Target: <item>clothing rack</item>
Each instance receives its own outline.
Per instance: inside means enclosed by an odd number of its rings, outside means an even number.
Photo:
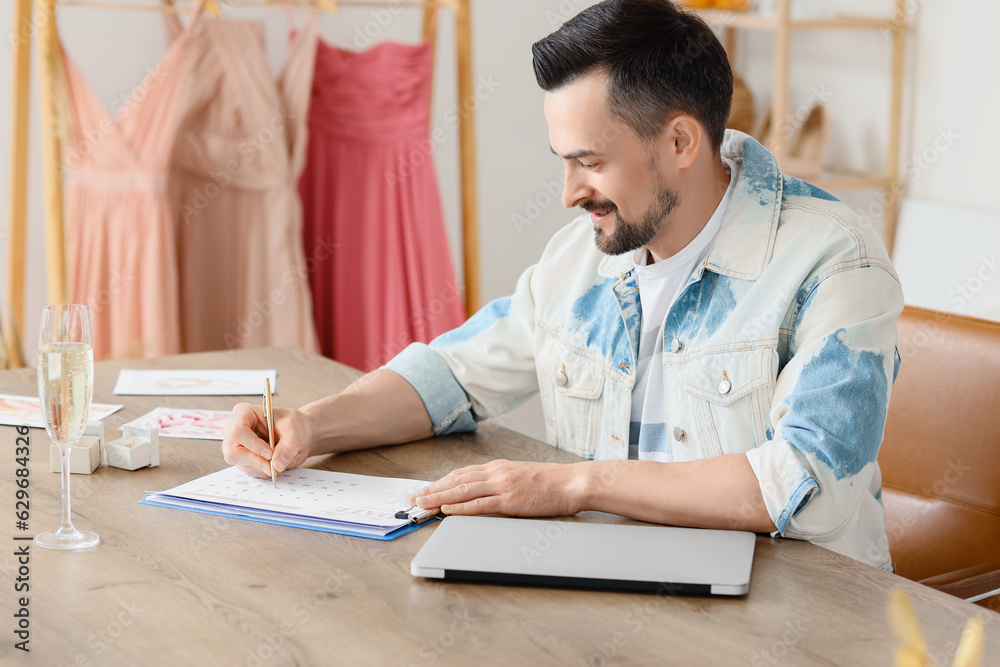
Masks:
[[[22,367],[26,364],[19,341],[23,339],[25,277],[28,148],[28,123],[30,88],[30,47],[33,33],[37,33],[39,98],[41,121],[42,165],[44,185],[47,293],[49,303],[64,303],[67,299],[67,277],[61,161],[61,140],[58,125],[62,77],[57,58],[56,6],[168,12],[190,11],[192,2],[175,3],[175,6],[130,0],[14,0],[12,125],[11,130],[11,182],[7,241],[8,245],[7,308],[2,310],[1,336],[11,366]],[[477,175],[474,108],[462,102],[474,99],[471,29],[471,0],[411,0],[396,3],[401,7],[423,8],[423,38],[434,37],[434,13],[440,5],[448,7],[455,13],[461,180],[462,236],[466,311],[470,314],[478,310],[480,295]],[[316,11],[338,11],[340,7],[379,7],[379,3],[362,0],[237,0],[232,6],[221,0],[210,0],[213,7],[226,9],[239,7],[301,9]]]

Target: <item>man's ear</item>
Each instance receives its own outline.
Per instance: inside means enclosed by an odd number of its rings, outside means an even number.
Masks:
[[[700,123],[690,115],[682,114],[669,120],[657,142],[660,149],[670,156],[674,168],[678,170],[687,168],[693,164],[701,149],[702,143],[706,140],[706,136]]]

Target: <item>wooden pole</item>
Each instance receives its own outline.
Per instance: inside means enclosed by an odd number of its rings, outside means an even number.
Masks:
[[[437,26],[435,22],[435,17],[437,10],[437,6],[433,4],[429,4],[425,6],[423,13],[422,34],[425,41],[429,39],[433,40],[433,44],[431,48],[431,70],[430,93],[428,103],[432,109],[433,107],[434,76],[436,60]],[[431,124],[429,114],[429,125]]]
[[[46,19],[46,25],[40,27],[38,44],[39,78],[39,98],[41,119],[42,159],[45,200],[45,223],[46,235],[48,303],[65,303],[67,299],[63,198],[61,164],[61,152],[57,126],[56,90],[59,76],[58,49],[55,21],[55,0],[38,0]]]
[[[422,30],[423,39],[427,39],[435,36],[436,32],[435,30],[434,17],[437,10],[437,6],[433,4],[429,4],[424,7]]]
[[[889,121],[889,136],[887,152],[887,172],[888,180],[884,238],[887,251],[892,256],[900,206],[900,193],[903,185],[899,180],[899,159],[901,128],[902,95],[906,42],[906,34],[908,23],[905,11],[905,0],[896,0],[894,4],[893,31],[893,63]]]
[[[478,102],[475,96],[472,55],[471,12],[471,0],[461,0],[460,8],[456,15],[456,41],[458,72],[459,123],[461,167],[462,171],[462,209],[463,247],[466,307],[467,314],[471,315],[479,309],[480,296],[477,172],[475,128],[475,108]]]
[[[736,45],[736,30],[731,25],[726,27],[724,32],[725,36],[725,45],[729,62],[731,69],[735,69]]]
[[[23,339],[26,241],[29,109],[30,91],[31,34],[34,29],[31,20],[32,0],[14,0],[13,45],[13,86],[11,126],[10,181],[8,216],[7,252],[8,258],[7,285],[7,307],[0,325],[7,331],[3,338],[9,363],[14,366],[24,366],[22,351],[16,341]]]
[[[780,166],[787,156],[790,117],[789,108],[789,88],[790,20],[790,8],[791,0],[778,0],[777,9],[777,19],[775,31],[774,72],[774,85],[771,114],[771,132],[772,150]]]

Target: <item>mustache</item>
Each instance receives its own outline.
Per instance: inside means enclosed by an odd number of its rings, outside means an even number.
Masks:
[[[589,200],[580,205],[581,208],[590,213],[607,214],[613,211],[617,210],[617,206],[609,200],[599,201]]]

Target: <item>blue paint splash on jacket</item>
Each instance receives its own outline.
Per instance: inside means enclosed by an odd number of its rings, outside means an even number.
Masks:
[[[741,187],[737,191],[742,196],[734,198],[739,199],[743,196],[758,195],[760,206],[768,206],[769,202],[767,197],[760,196],[764,193],[773,193],[777,185],[778,173],[777,164],[772,155],[755,139],[749,137],[743,142],[744,156],[739,178]]]
[[[467,341],[493,325],[498,319],[508,317],[510,312],[511,302],[511,297],[503,297],[490,302],[459,327],[441,335],[431,342],[431,347],[446,347]]]
[[[831,469],[838,480],[858,474],[867,464],[875,462],[882,439],[887,411],[888,382],[882,354],[850,347],[840,339],[844,329],[840,329],[827,338],[821,350],[802,370],[794,390],[784,401],[792,408],[783,421],[783,436],[799,451],[812,454]]]
[[[698,285],[690,285],[684,290],[671,309],[667,322],[667,331],[683,340],[704,340],[711,336],[719,329],[736,306],[730,278],[706,270]]]
[[[575,301],[571,309],[572,323],[570,327],[573,332],[580,336],[587,347],[594,347],[605,357],[615,356],[623,361],[632,358],[631,343],[622,318],[610,315],[619,312],[619,306],[613,289],[618,279],[610,278],[594,285]],[[631,327],[633,322],[638,326],[639,312],[629,313]]]
[[[812,197],[829,201],[840,201],[838,198],[816,186],[812,184],[795,177],[783,175],[783,181],[782,196],[784,201],[787,196],[799,196]]]
[[[815,277],[810,281],[809,285],[799,290],[795,296],[796,311],[794,315],[793,324],[793,334],[790,341],[790,349],[793,353],[798,347],[798,343],[796,339],[801,327],[802,320],[804,315],[817,292],[817,288],[820,283],[819,278]]]
[[[638,358],[640,335],[642,323],[641,301],[639,297],[638,279],[634,269],[616,290],[622,315],[628,334],[632,355],[633,366]]]

